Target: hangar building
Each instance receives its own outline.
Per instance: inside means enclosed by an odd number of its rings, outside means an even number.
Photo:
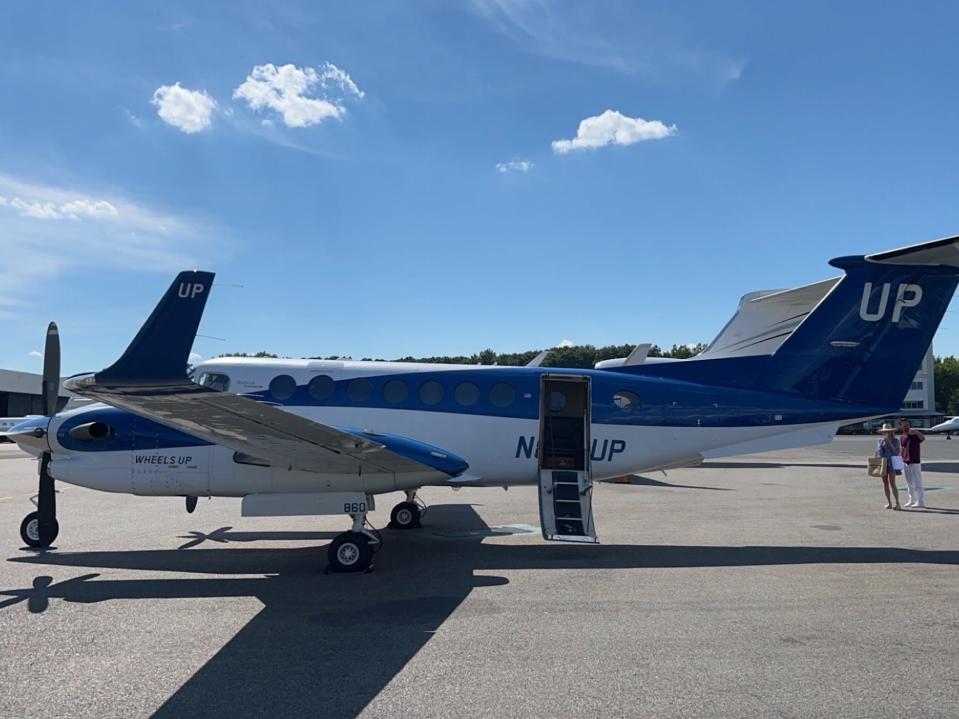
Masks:
[[[33,414],[43,414],[42,400],[41,396],[42,378],[40,374],[0,369],[0,417],[18,417]],[[61,387],[57,407],[58,412],[66,405],[71,395]]]

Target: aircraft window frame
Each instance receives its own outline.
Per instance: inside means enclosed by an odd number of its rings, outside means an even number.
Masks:
[[[356,377],[347,383],[347,397],[351,402],[360,403],[368,402],[372,398],[373,392],[373,382],[367,377]]]
[[[620,412],[628,413],[637,409],[641,404],[641,396],[637,393],[630,390],[622,389],[614,391],[612,398],[613,404]]]
[[[516,402],[516,389],[510,384],[506,382],[498,382],[491,387],[489,393],[489,400],[492,405],[499,408],[507,408]],[[509,394],[499,394],[506,390]]]
[[[289,399],[295,394],[297,387],[296,381],[291,375],[285,374],[281,374],[274,377],[270,382],[268,388],[269,393],[272,398],[279,401],[284,401]],[[282,389],[278,383],[284,383]]]
[[[197,378],[196,384],[217,391],[224,392],[228,392],[231,382],[230,377],[224,373],[207,371],[201,371]]]
[[[334,393],[336,389],[336,382],[330,375],[324,374],[318,374],[311,379],[307,386],[309,395],[316,401],[324,401],[330,398]]]
[[[386,382],[383,386],[382,392],[384,400],[388,403],[393,404],[399,404],[406,401],[409,396],[409,387],[407,382],[402,379],[394,378]]]
[[[429,406],[434,406],[442,402],[445,396],[445,386],[437,380],[430,379],[421,383],[418,392],[418,397],[423,404]],[[438,387],[438,395],[431,395],[427,396],[428,388],[432,389]]]
[[[468,407],[475,405],[479,401],[481,394],[480,388],[476,383],[469,381],[462,381],[455,386],[453,396],[456,403],[461,406]],[[471,394],[465,397],[461,395],[461,392],[470,392]]]

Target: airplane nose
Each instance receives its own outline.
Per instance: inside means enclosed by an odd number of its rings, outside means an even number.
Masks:
[[[37,416],[26,420],[15,425],[5,433],[6,437],[14,442],[22,449],[31,454],[37,454],[51,451],[48,439],[48,430],[51,417]]]

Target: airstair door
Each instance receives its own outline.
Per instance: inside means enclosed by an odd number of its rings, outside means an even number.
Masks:
[[[539,491],[542,532],[546,540],[594,543],[598,541],[595,530],[591,503],[592,493],[590,442],[590,380],[588,376],[544,374],[541,380],[540,394]]]

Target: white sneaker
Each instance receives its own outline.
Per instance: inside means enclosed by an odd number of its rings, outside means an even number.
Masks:
[[[918,504],[912,501],[908,501],[904,506],[907,508],[912,508],[916,506]]]

